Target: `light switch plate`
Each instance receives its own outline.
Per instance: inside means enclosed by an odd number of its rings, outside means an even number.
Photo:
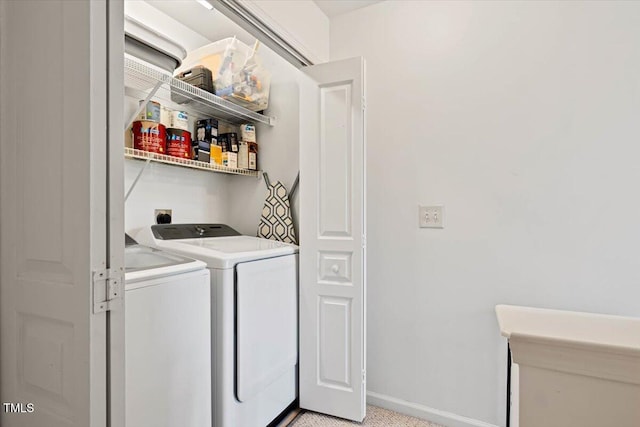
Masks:
[[[419,228],[444,228],[444,206],[440,205],[436,205],[434,206],[419,206]]]

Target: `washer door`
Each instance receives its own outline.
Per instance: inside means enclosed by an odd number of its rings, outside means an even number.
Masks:
[[[289,370],[294,368],[297,362],[297,255],[292,255],[238,264],[236,268],[236,398],[242,402],[247,401]]]

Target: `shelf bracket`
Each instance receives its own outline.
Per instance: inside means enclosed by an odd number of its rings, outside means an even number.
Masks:
[[[289,192],[289,200],[291,200],[295,194],[297,190],[299,184],[299,180],[300,172],[298,171],[297,175],[293,183]]]
[[[150,163],[152,159],[147,159],[144,164],[141,168],[126,194],[124,200],[126,202],[128,198],[137,184],[143,173]]]
[[[140,104],[126,125],[124,130],[126,131],[132,124],[136,119],[141,112],[145,109],[148,103],[155,95],[161,86],[166,83],[166,79],[158,81],[151,91],[150,91],[145,99]]]

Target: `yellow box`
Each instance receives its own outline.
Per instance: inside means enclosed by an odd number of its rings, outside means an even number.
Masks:
[[[221,166],[223,165],[222,156],[222,150],[221,146],[211,144],[210,149],[210,163],[212,164],[216,164]]]

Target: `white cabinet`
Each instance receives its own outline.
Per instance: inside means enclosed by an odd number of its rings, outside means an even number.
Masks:
[[[533,427],[542,425],[552,427],[595,427],[606,425],[625,427],[637,427],[640,417],[640,319],[626,317],[504,305],[497,305],[496,312],[502,335],[508,338],[514,362],[518,364],[516,398],[518,402],[518,426],[523,427]]]

